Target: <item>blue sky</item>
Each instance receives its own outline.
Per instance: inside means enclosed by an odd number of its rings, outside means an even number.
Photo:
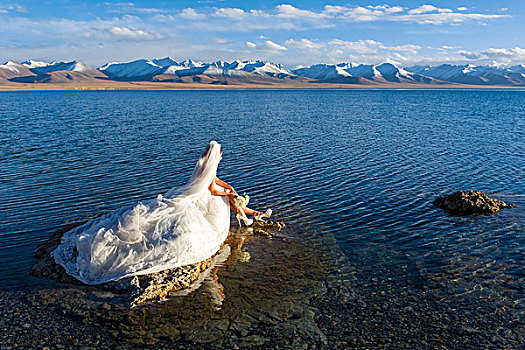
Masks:
[[[282,63],[289,68],[316,63],[335,63],[340,62],[373,63],[388,61],[404,66],[415,64],[464,63],[511,65],[525,62],[525,1],[512,0],[440,1],[268,1],[263,2],[198,0],[160,1],[80,1],[74,0],[10,1],[0,0],[0,61],[34,59],[49,60],[78,60],[97,66],[113,61],[129,61],[141,58],[157,58],[170,56],[178,60],[189,58],[205,61],[243,59],[263,59]]]

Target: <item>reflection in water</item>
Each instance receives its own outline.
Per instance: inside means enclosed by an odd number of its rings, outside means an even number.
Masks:
[[[234,264],[238,262],[246,262],[250,260],[245,257],[250,255],[247,251],[242,251],[242,246],[248,236],[244,235],[240,229],[236,233],[229,237],[222,249],[228,248],[231,253],[229,257],[225,256],[221,252],[218,256],[224,256],[215,263],[215,265],[210,267],[210,275],[205,277],[203,287],[210,293],[211,297],[210,301],[214,306],[216,310],[220,309],[226,296],[224,292],[226,290],[219,280],[219,269],[225,264]],[[248,233],[249,229],[247,229]]]
[[[219,274],[220,269],[228,265],[233,265],[239,262],[241,263],[248,262],[250,258],[250,253],[242,249],[243,245],[246,240],[255,237],[250,235],[252,229],[248,228],[239,229],[234,233],[230,233],[230,235],[212,261],[209,268],[202,272],[196,281],[188,288],[170,293],[172,299],[178,297],[185,296],[196,291],[198,288],[202,289],[203,293],[209,296],[209,301],[215,310],[220,309],[226,296],[225,293],[225,287],[220,283]]]
[[[219,310],[221,307],[225,298],[224,290],[224,286],[220,283],[218,274],[217,273],[222,264],[228,257],[230,250],[231,250],[229,245],[225,244],[221,249],[218,256],[222,256],[218,261],[209,268],[204,279],[202,287],[210,296],[210,302],[213,306],[215,310]],[[228,255],[224,254],[227,250]]]

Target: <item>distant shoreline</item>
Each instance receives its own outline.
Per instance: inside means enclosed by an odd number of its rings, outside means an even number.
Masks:
[[[518,90],[525,90],[525,86],[501,86],[493,85],[487,86],[459,84],[428,85],[412,84],[376,84],[372,85],[356,84],[316,83],[288,84],[240,84],[224,85],[189,83],[170,83],[148,82],[114,82],[116,83],[96,84],[48,84],[44,83],[34,84],[10,84],[0,85],[0,91],[49,91],[53,90],[72,91],[82,91],[86,90],[93,91],[116,90],[253,90],[257,89],[266,90],[310,90],[315,89],[338,90],[351,90],[355,89],[368,90],[386,89],[407,90]]]

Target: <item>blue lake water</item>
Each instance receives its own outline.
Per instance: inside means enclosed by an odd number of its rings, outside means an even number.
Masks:
[[[436,276],[452,281],[465,280],[465,287],[500,280],[500,287],[519,291],[512,297],[523,304],[525,244],[525,93],[520,91],[379,90],[302,90],[298,91],[251,90],[219,91],[91,91],[0,92],[0,289],[27,287],[39,281],[28,276],[35,247],[64,224],[153,197],[185,182],[205,145],[213,138],[223,145],[224,155],[218,175],[241,192],[249,192],[255,208],[273,208],[276,218],[334,236],[347,257],[359,268],[375,271],[374,266],[411,266],[411,273],[431,279]],[[494,197],[519,206],[492,216],[452,216],[431,205],[437,196],[461,189],[474,189],[492,193]]]

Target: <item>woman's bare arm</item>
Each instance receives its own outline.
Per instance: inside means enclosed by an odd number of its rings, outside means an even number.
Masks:
[[[219,179],[217,176],[215,179],[215,183],[220,186],[226,189],[228,189],[232,191],[235,191],[232,186]]]
[[[208,188],[210,192],[213,196],[231,196],[232,194],[232,192],[220,191],[216,190],[215,185],[214,187],[215,182],[212,182]]]

